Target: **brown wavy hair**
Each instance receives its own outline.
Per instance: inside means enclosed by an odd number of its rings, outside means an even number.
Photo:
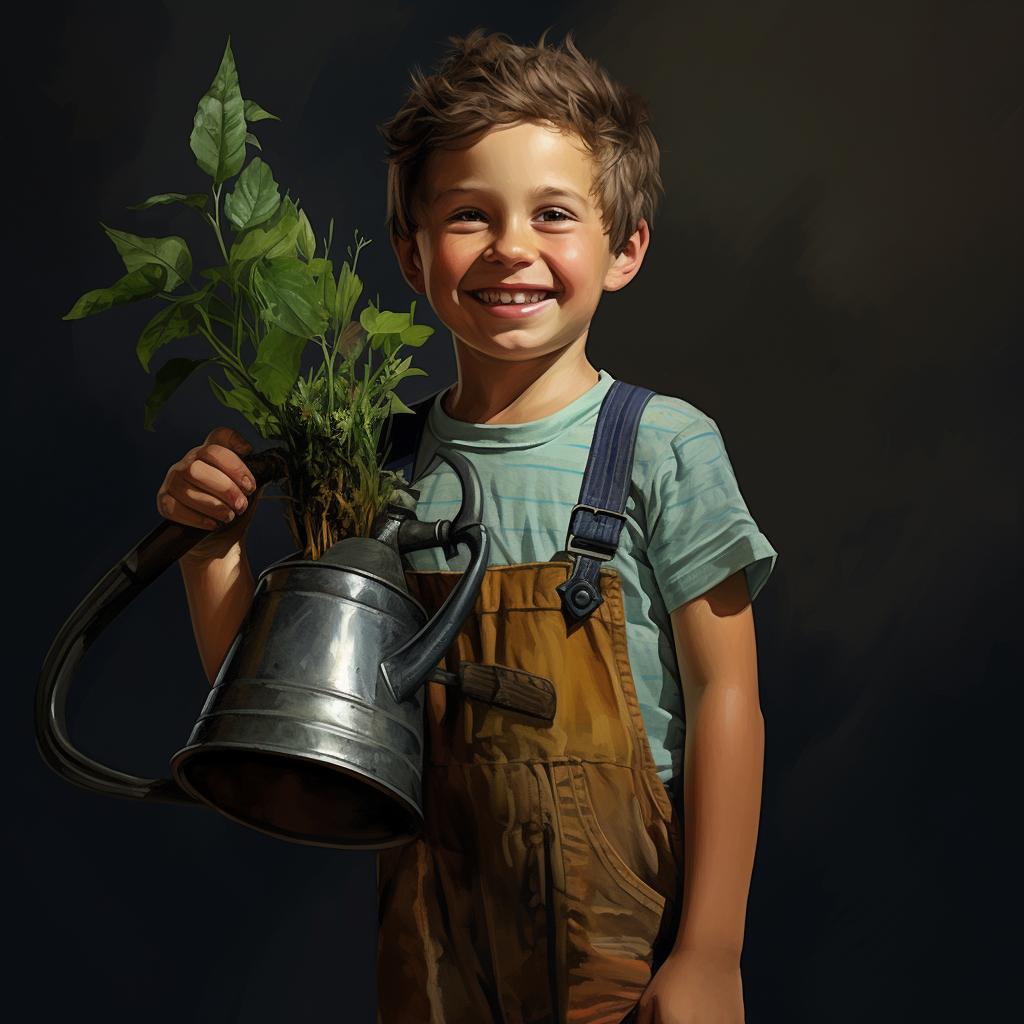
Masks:
[[[578,136],[589,150],[595,165],[595,193],[612,254],[620,254],[642,217],[651,223],[662,183],[659,172],[659,152],[651,127],[648,103],[611,77],[596,61],[585,58],[567,33],[563,49],[545,46],[546,29],[536,46],[516,46],[504,32],[487,35],[478,27],[465,38],[448,37],[452,48],[434,75],[426,76],[417,68],[412,71],[413,87],[395,117],[377,128],[387,144],[388,182],[387,224],[392,237],[410,238],[416,231],[410,201],[419,195],[421,173],[430,153],[437,149],[457,150],[471,145],[476,136],[496,125],[545,121]]]

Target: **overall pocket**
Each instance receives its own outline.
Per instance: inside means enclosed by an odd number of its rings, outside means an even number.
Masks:
[[[659,809],[643,806],[633,786],[633,774],[630,769],[612,765],[577,764],[571,766],[572,792],[579,824],[594,857],[636,902],[659,917],[665,908],[667,894],[656,888],[663,869],[661,849],[665,846],[654,839],[665,825]],[[648,797],[648,788],[644,786],[639,790],[643,797]]]

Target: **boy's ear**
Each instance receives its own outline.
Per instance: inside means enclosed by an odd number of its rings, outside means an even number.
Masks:
[[[630,237],[621,253],[613,259],[604,281],[604,290],[613,291],[621,289],[638,273],[649,244],[650,236],[648,224],[645,219],[641,218],[635,231]]]
[[[402,238],[392,234],[392,245],[398,258],[403,275],[410,286],[415,292],[422,294],[426,292],[421,258],[415,238],[416,237]]]

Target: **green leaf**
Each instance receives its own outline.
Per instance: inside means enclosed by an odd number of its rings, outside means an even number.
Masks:
[[[149,364],[156,351],[169,341],[180,338],[190,337],[199,333],[198,328],[202,321],[197,308],[204,304],[213,285],[209,284],[201,290],[181,298],[164,308],[153,317],[144,329],[137,344],[137,353],[144,369],[149,373]]]
[[[145,418],[144,425],[146,430],[153,430],[152,424],[158,411],[175,390],[199,367],[212,361],[211,359],[200,359],[194,360],[177,357],[167,361],[156,374],[154,388],[145,403]]]
[[[244,119],[250,123],[265,119],[281,120],[277,116],[273,115],[266,111],[255,102],[250,100],[244,100]]]
[[[163,266],[166,270],[165,290],[172,291],[184,280],[188,280],[192,270],[192,257],[185,242],[180,236],[169,236],[165,238],[144,238],[110,228],[100,222],[105,231],[114,243],[129,273],[146,264]]]
[[[308,260],[312,258],[315,252],[316,244],[316,238],[309,221],[304,211],[300,211],[299,218],[299,231],[297,241],[299,250],[303,257]]]
[[[253,393],[247,389],[234,388],[228,392],[211,377],[210,380],[211,389],[220,402],[227,407],[238,411],[251,420],[260,406],[260,404]]]
[[[413,325],[401,331],[401,341],[403,345],[407,345],[411,347],[420,347],[434,332],[433,328],[425,325]]]
[[[262,152],[262,148],[256,136],[251,133],[247,132],[245,138],[246,143],[253,146]]]
[[[401,334],[392,332],[385,332],[373,335],[371,341],[371,345],[373,349],[379,349],[383,346],[387,356],[392,355],[401,344]]]
[[[225,375],[230,383],[235,387],[251,392],[247,379],[231,367],[223,367]]]
[[[308,260],[308,271],[313,277],[318,277],[324,273],[331,265],[324,257],[315,257]]]
[[[194,126],[190,139],[190,147],[196,156],[198,165],[219,184],[240,171],[244,162],[246,126],[244,103],[239,89],[238,78],[229,38],[217,74],[210,88],[200,101],[194,120]]]
[[[266,319],[292,334],[306,338],[322,334],[327,325],[327,318],[321,305],[317,287],[304,264],[294,256],[284,256],[260,263],[255,267],[254,282],[269,307],[263,314]]]
[[[281,422],[277,417],[264,407],[256,411],[250,419],[260,432],[262,437],[267,438],[278,437],[282,436]]]
[[[396,414],[413,413],[413,410],[406,405],[392,392],[388,392],[390,399],[389,413],[393,415]]]
[[[215,315],[226,321],[230,324],[234,324],[236,317],[236,312],[234,308],[226,303],[214,292],[210,294],[208,301],[204,306],[211,316]]]
[[[226,266],[211,268],[199,272],[199,276],[216,283],[221,282],[226,283],[230,289],[234,279],[231,277],[230,268]]]
[[[283,405],[299,376],[301,355],[307,339],[287,332],[275,325],[260,343],[256,358],[249,370],[258,390],[274,405]]]
[[[237,273],[236,265],[248,259],[265,257],[271,259],[281,256],[294,256],[295,247],[299,229],[298,219],[289,216],[284,218],[273,226],[256,227],[248,231],[232,244],[229,255],[233,272]]]
[[[75,320],[117,306],[144,300],[154,296],[163,289],[166,282],[166,268],[147,263],[126,275],[109,287],[93,290],[80,297],[70,312],[61,319],[66,320]]]
[[[374,329],[375,333],[400,333],[410,327],[410,317],[408,313],[398,313],[382,311],[377,315]]]
[[[344,262],[339,271],[334,310],[337,323],[345,326],[350,320],[363,286],[361,280],[351,269],[348,263]],[[362,322],[362,314],[359,321]]]
[[[285,195],[281,200],[281,204],[276,212],[264,227],[268,229],[275,227],[283,219],[289,217],[298,221],[299,213],[298,206],[291,200],[287,190]]]
[[[320,298],[326,311],[333,316],[336,302],[336,285],[331,262],[324,260],[325,268],[317,274]],[[333,325],[336,330],[338,325],[335,319]],[[314,259],[313,263],[318,262]]]
[[[157,204],[169,204],[173,202],[179,202],[201,211],[205,206],[209,196],[204,193],[196,194],[164,193],[149,198],[143,203],[126,207],[130,210],[145,210]]]
[[[427,375],[426,371],[419,368],[411,368],[412,357],[410,356],[403,360],[387,374],[387,379],[386,386],[390,389],[394,388],[399,382],[407,377],[418,375]]]
[[[371,335],[376,333],[376,323],[378,315],[378,310],[370,303],[361,313],[359,319],[360,324],[367,334]]]
[[[259,157],[255,157],[240,175],[233,191],[225,197],[224,208],[225,213],[238,230],[245,230],[266,221],[276,212],[281,201],[277,184],[268,165],[263,162]]]

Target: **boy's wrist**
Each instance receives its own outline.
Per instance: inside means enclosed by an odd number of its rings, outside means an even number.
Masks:
[[[179,559],[179,564],[183,570],[193,574],[205,572],[216,564],[227,565],[244,561],[247,555],[245,540],[243,536],[233,540],[218,548],[209,548],[204,546],[206,542],[202,541],[194,548],[184,553]]]
[[[690,964],[700,964],[704,970],[715,973],[728,973],[739,969],[741,960],[741,948],[732,946],[716,946],[689,942],[685,944],[676,943],[667,959],[678,963],[684,961]]]

